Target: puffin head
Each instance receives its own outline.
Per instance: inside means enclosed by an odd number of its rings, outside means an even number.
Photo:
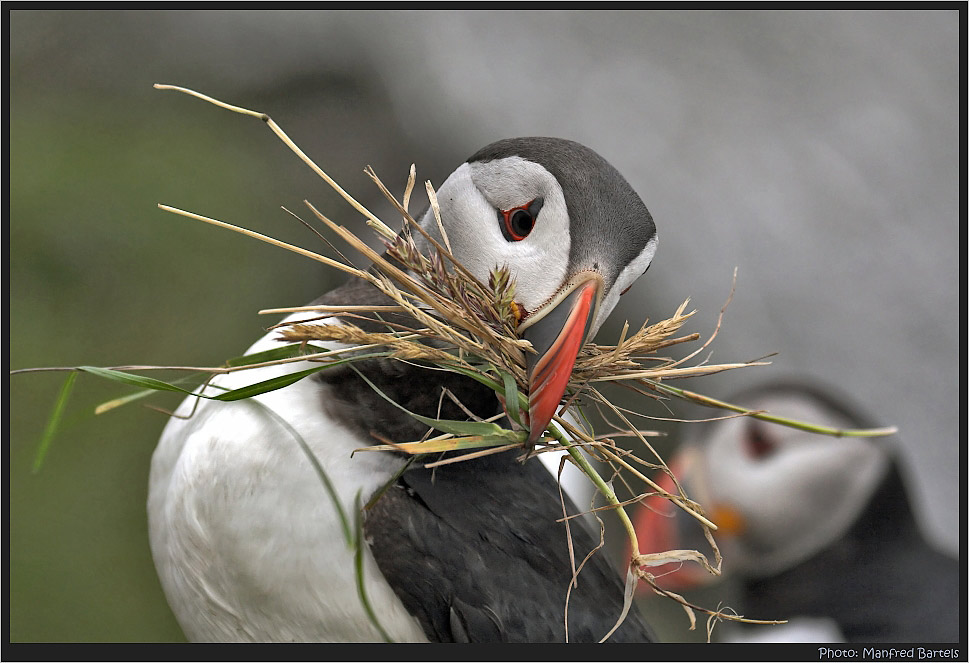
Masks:
[[[594,151],[576,142],[557,138],[527,137],[501,140],[479,150],[449,176],[437,191],[442,221],[455,257],[484,283],[494,269],[505,266],[516,283],[516,302],[522,314],[518,332],[537,350],[526,354],[529,383],[530,443],[540,438],[559,406],[580,347],[593,337],[620,297],[648,267],[655,252],[657,240],[655,225],[644,203],[618,171]],[[438,240],[440,235],[434,215],[429,209],[419,223]]]
[[[698,427],[668,465],[690,497],[698,501],[718,528],[714,536],[723,555],[723,573],[748,578],[769,577],[796,566],[842,537],[866,506],[890,467],[890,454],[882,439],[830,437],[741,416],[713,422]],[[844,397],[833,397],[827,389],[795,382],[766,384],[730,399],[747,407],[835,428],[870,427],[870,420],[844,405]],[[707,549],[700,526],[663,498],[648,498],[634,517],[642,553],[682,548]],[[713,581],[714,577],[694,565],[670,566],[653,569],[661,586],[674,590],[683,590]],[[657,484],[671,492],[676,491],[671,479],[663,473]]]

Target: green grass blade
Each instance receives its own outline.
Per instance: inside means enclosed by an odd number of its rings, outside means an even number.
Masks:
[[[455,435],[479,437],[490,437],[496,439],[505,439],[505,443],[515,442],[516,434],[492,422],[481,422],[438,419],[422,416],[408,410],[383,393],[378,387],[358,370],[353,367],[359,376],[379,395],[387,401],[417,420],[437,430]]]
[[[297,443],[310,463],[321,482],[339,518],[343,535],[348,547],[353,547],[355,543],[350,526],[350,522],[335,487],[308,443],[290,423],[267,405],[257,400],[253,400],[252,404],[258,406],[289,433]]]
[[[455,365],[447,365],[441,364],[440,367],[467,376],[492,389],[498,394],[505,396],[507,405],[508,392],[505,389],[504,383],[500,383],[487,375]],[[520,392],[516,390],[518,395],[519,411],[527,411],[529,406],[527,397]],[[492,369],[497,370],[492,365]]]
[[[492,389],[499,394],[504,394],[504,385],[498,382],[489,376],[479,372],[462,367],[457,365],[440,363],[438,367],[467,376]],[[489,365],[492,370],[498,370],[491,366]]]
[[[110,380],[152,391],[166,391],[199,396],[213,400],[226,401],[241,400],[286,387],[314,373],[342,364],[374,358],[384,357],[389,353],[373,353],[325,363],[313,368],[276,377],[237,389],[226,391],[216,396],[207,396],[179,387],[174,384],[157,379],[117,370],[90,366],[81,366],[76,369]],[[110,409],[118,405],[117,401],[129,398],[133,400],[142,394],[129,396],[108,403]]]
[[[102,403],[97,406],[94,411],[94,415],[99,415],[128,404],[152,395],[158,391],[153,389],[145,389],[128,394]],[[197,373],[175,380],[171,384],[176,386],[181,383],[189,383],[198,381]]]
[[[330,364],[320,366],[279,376],[244,387],[228,391],[211,398],[221,401],[232,401],[244,399],[286,387],[310,375],[330,367]]]
[[[56,433],[65,408],[77,376],[77,371],[71,371],[64,383],[61,390],[38,446],[33,465],[33,472],[35,473],[39,471],[47,454],[52,441]]]
[[[364,549],[367,545],[363,535],[363,518],[360,506],[360,497],[358,493],[356,501],[355,533],[354,568],[358,596],[370,622],[379,632],[384,642],[389,643],[394,642],[380,623],[378,619],[367,594],[364,576]]]
[[[90,366],[81,366],[77,369],[104,378],[137,387],[158,391],[167,391],[178,392],[186,394],[191,394],[192,392],[163,381],[117,370]]]
[[[311,345],[304,346],[301,342],[248,355],[245,355],[227,360],[224,365],[227,367],[238,367],[296,357],[307,354],[313,354],[326,352],[326,349]]]
[[[516,423],[521,425],[520,412],[517,383],[512,375],[508,373],[500,373],[504,384],[504,397],[506,412],[511,419]]]
[[[385,358],[390,352],[380,352],[354,356],[335,361],[328,361],[316,367],[276,377],[257,383],[225,392],[211,399],[223,401],[232,401],[244,399],[283,388],[317,372],[345,364],[351,365],[355,362],[376,358]]]
[[[398,480],[412,465],[416,461],[422,457],[419,455],[413,455],[406,460],[392,477],[381,486],[373,495],[364,507],[365,511],[370,510],[391,486],[395,485]]]
[[[719,400],[694,392],[677,388],[661,382],[649,380],[642,381],[655,389],[704,406],[723,409],[743,414],[765,421],[813,433],[837,437],[877,437],[893,435],[899,430],[895,427],[891,427],[868,429],[842,429],[818,425],[772,414],[753,410]]]

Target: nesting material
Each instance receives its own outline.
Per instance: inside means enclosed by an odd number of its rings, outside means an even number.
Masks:
[[[625,528],[630,547],[627,610],[637,581],[646,581],[658,593],[679,602],[687,612],[693,629],[696,610],[708,614],[712,624],[721,619],[751,621],[728,611],[704,609],[658,587],[648,569],[669,562],[697,563],[714,575],[720,572],[720,556],[713,534],[717,527],[678,485],[675,494],[663,490],[646,474],[658,470],[674,476],[647,439],[652,434],[633,425],[627,411],[612,404],[596,386],[603,382],[624,382],[652,399],[678,398],[735,411],[731,416],[747,415],[790,424],[767,413],[755,412],[669,385],[669,381],[763,364],[759,362],[724,364],[690,363],[713,339],[721,323],[701,347],[678,361],[657,353],[699,338],[697,333],[680,334],[692,314],[685,301],[670,317],[630,333],[627,323],[615,345],[586,344],[579,353],[565,396],[571,406],[597,408],[614,429],[604,436],[555,416],[539,449],[527,448],[522,430],[528,408],[525,354],[534,350],[516,331],[521,314],[515,302],[515,282],[499,266],[483,284],[456,260],[450,250],[431,184],[425,187],[444,242],[438,243],[415,222],[408,209],[416,178],[413,166],[403,195],[399,201],[368,166],[366,172],[400,214],[399,232],[371,213],[314,164],[267,115],[232,106],[184,88],[155,85],[159,88],[179,90],[230,110],[262,119],[290,148],[365,218],[386,247],[380,254],[346,228],[335,223],[307,202],[308,209],[325,227],[372,262],[372,268],[362,271],[349,264],[210,218],[166,206],[162,209],[243,233],[314,259],[371,283],[394,303],[388,306],[300,307],[270,309],[263,313],[317,311],[320,321],[278,325],[279,339],[294,343],[334,342],[354,346],[354,350],[330,350],[301,358],[322,362],[352,359],[352,353],[366,347],[369,356],[413,362],[463,374],[493,388],[506,407],[508,429],[495,422],[453,422],[420,419],[442,434],[424,441],[394,440],[365,449],[431,453],[447,450],[475,450],[446,462],[473,462],[480,454],[516,449],[526,454],[553,449],[567,449],[570,460],[589,476]],[[714,556],[713,562],[697,550],[647,554],[640,554],[636,533],[623,507],[653,495],[668,499],[703,525]],[[382,324],[378,332],[367,331],[355,323],[362,318],[379,322],[384,312],[405,313],[411,324]],[[619,448],[612,438],[629,435],[639,441],[637,453]],[[580,449],[610,469],[608,483],[594,470]],[[414,238],[420,232],[432,251],[422,254]],[[621,500],[611,486],[620,484],[629,496]]]

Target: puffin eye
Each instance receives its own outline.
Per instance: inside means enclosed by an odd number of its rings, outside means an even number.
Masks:
[[[543,204],[543,198],[539,197],[525,205],[505,210],[499,210],[501,221],[501,231],[507,241],[520,241],[526,238],[534,228],[538,214]]]
[[[762,460],[771,455],[777,450],[777,444],[768,432],[763,427],[752,422],[746,429],[744,439],[744,448],[750,458],[757,460]]]
[[[522,238],[528,235],[534,226],[534,217],[526,210],[518,209],[511,215],[508,229],[512,235],[518,238]]]

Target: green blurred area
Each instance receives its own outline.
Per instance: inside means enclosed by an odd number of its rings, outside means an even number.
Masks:
[[[57,57],[39,63],[13,58],[11,63],[8,267],[9,369],[90,365],[214,366],[241,354],[281,316],[259,316],[259,309],[304,305],[346,278],[334,270],[279,248],[158,209],[159,202],[235,224],[330,256],[336,253],[282,208],[310,221],[304,200],[363,237],[373,237],[353,210],[257,119],[223,110],[180,93],[152,89],[154,82],[186,83],[152,71],[143,60],[121,69],[139,84],[56,84]],[[150,459],[167,417],[139,401],[95,417],[95,406],[136,390],[80,373],[59,429],[39,473],[31,472],[38,446],[67,372],[14,374],[8,377],[10,642],[131,642],[184,640],[161,591],[150,556],[145,509]],[[418,164],[418,177],[441,183],[442,162],[451,165],[459,158],[440,149],[409,144],[376,83],[355,73],[320,70],[312,79],[276,77],[269,86],[199,85],[200,91],[268,113],[341,185],[382,218],[391,219],[390,206],[362,170],[371,164],[391,190],[401,193],[411,162]],[[180,397],[161,393],[148,399],[150,405],[174,410]],[[35,28],[62,14],[17,16]],[[145,372],[166,381],[186,377],[184,371]],[[415,192],[415,209],[424,198]],[[349,252],[356,265],[366,262]]]
[[[147,80],[144,88],[123,99],[100,94],[56,96],[43,89],[15,90],[10,103],[10,172],[8,262],[10,368],[89,365],[216,365],[243,352],[272,321],[256,313],[260,308],[303,304],[333,284],[338,276],[309,261],[258,242],[158,210],[155,203],[163,202],[240,224],[317,249],[319,242],[278,208],[282,202],[294,207],[310,191],[289,191],[277,173],[305,170],[297,160],[278,149],[262,123],[151,89]],[[163,598],[149,554],[145,510],[149,462],[166,417],[136,404],[95,417],[95,405],[133,390],[84,374],[78,378],[60,430],[39,473],[31,472],[38,441],[67,373],[41,373],[9,376],[9,588],[11,641],[167,641],[184,639]],[[173,408],[178,398],[151,398],[157,406]]]

